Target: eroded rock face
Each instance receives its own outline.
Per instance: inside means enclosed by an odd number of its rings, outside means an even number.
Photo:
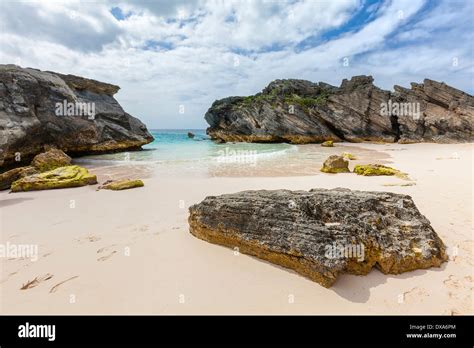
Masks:
[[[238,247],[240,252],[255,256],[293,270],[329,288],[343,273],[366,275],[374,266],[386,274],[394,274],[441,265],[447,258],[444,245],[425,217],[419,212],[410,196],[384,192],[366,192],[343,189],[315,189],[310,191],[266,190],[242,192],[217,196],[206,197],[201,203],[191,206],[189,219],[190,231],[194,236],[209,242],[233,248]]]
[[[276,80],[269,84],[261,93],[247,97],[231,97],[215,101],[204,117],[209,125],[207,132],[213,139],[220,142],[233,141],[263,142],[318,143],[330,140],[355,142],[368,141],[395,142],[472,142],[472,120],[474,116],[474,97],[440,82],[425,79],[423,84],[412,84],[411,90],[396,86],[394,93],[375,87],[372,76],[356,76],[348,80],[343,80],[339,88],[321,82],[317,83],[303,80]]]
[[[113,96],[119,90],[118,86],[71,75],[66,75],[9,65],[0,65],[0,166],[14,163],[16,153],[20,153],[22,161],[28,161],[48,147],[55,147],[69,154],[97,153],[137,149],[153,140],[145,125],[140,121],[125,112]],[[62,104],[64,108],[58,108],[58,104]]]

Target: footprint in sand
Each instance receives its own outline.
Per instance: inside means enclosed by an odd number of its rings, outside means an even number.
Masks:
[[[39,284],[52,278],[53,276],[54,275],[48,273],[42,276],[38,277],[37,277],[30,281],[27,281],[27,283],[23,284],[20,290],[25,290],[33,288],[39,285]]]
[[[404,302],[408,304],[412,303],[416,303],[423,302],[424,298],[429,297],[429,294],[426,289],[416,287],[406,292],[404,292]]]
[[[459,289],[463,287],[461,282],[453,275],[450,275],[447,279],[442,282],[449,288],[452,289]]]
[[[117,245],[115,244],[111,244],[113,245],[106,246],[98,249],[97,252],[98,253],[103,253],[103,252],[108,250],[113,247]]]
[[[105,261],[109,259],[111,257],[116,253],[118,252],[114,250],[115,251],[113,251],[109,254],[101,257],[96,260],[98,261]]]
[[[75,241],[81,244],[87,242],[96,242],[101,240],[101,238],[96,236],[91,235],[89,236],[78,238],[76,238]]]
[[[60,286],[65,283],[74,279],[78,278],[78,276],[74,276],[72,277],[67,279],[55,285],[50,289],[49,293],[53,293],[57,291]]]

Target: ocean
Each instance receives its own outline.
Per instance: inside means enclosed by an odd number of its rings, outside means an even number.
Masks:
[[[141,167],[148,175],[173,176],[222,176],[226,177],[243,176],[277,176],[300,175],[313,175],[318,172],[323,161],[330,155],[342,151],[335,148],[324,148],[317,144],[301,145],[295,145],[283,143],[228,143],[220,144],[213,141],[207,136],[204,129],[189,129],[161,130],[150,130],[155,139],[152,143],[143,146],[143,151],[134,151],[110,154],[87,156],[77,159],[76,162],[90,168],[98,169],[103,168],[114,169],[136,168]],[[189,138],[187,132],[191,132],[196,136]]]

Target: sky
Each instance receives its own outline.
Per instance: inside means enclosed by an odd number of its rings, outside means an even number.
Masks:
[[[411,82],[421,83],[425,77],[441,81],[472,94],[474,65],[474,0],[245,0],[85,0],[81,1],[67,0],[18,1],[0,0],[0,63],[78,75],[121,86],[115,97],[127,112],[140,119],[151,129],[206,128],[204,115],[214,100],[230,96],[255,94],[275,79],[297,78],[316,82],[323,81],[339,87],[342,79],[357,75],[373,75],[377,87],[392,90],[394,85],[409,87]]]

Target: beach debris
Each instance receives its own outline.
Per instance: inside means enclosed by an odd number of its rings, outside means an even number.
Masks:
[[[335,189],[313,189],[309,191],[269,190],[248,191],[207,197],[201,202],[190,207],[189,224],[191,234],[205,241],[233,248],[238,247],[240,252],[260,258],[290,269],[326,287],[330,287],[342,273],[366,275],[375,267],[385,274],[397,274],[418,269],[438,267],[448,259],[445,246],[428,221],[418,210],[410,196],[386,192],[366,192],[339,188]],[[290,201],[295,203],[292,209],[287,206]]]
[[[354,168],[354,173],[365,176],[395,176],[404,179],[408,179],[407,174],[393,168],[379,164],[366,164],[364,165],[356,165]]]
[[[90,174],[87,169],[76,165],[72,165],[70,166],[60,167],[46,172],[24,177],[12,183],[11,188],[12,193],[13,192],[54,189],[76,187],[97,184],[97,180],[96,175]]]
[[[322,143],[321,144],[322,147],[334,147],[334,143],[333,140],[329,140],[325,141]]]
[[[24,283],[20,289],[21,290],[25,290],[33,288],[37,286],[41,283],[50,279],[54,276],[53,275],[49,273],[39,277],[35,277],[33,280],[29,281],[28,280],[25,284]]]
[[[348,167],[348,161],[346,160],[341,156],[335,155],[330,155],[325,161],[322,168],[320,169],[322,172],[329,173],[341,173],[350,172],[349,168]]]
[[[345,151],[342,155],[343,158],[349,160],[357,160],[356,156],[350,153],[346,152]]]
[[[71,163],[71,158],[62,151],[55,148],[51,148],[45,152],[37,155],[32,159],[31,165],[41,172],[49,171],[60,167],[69,166]]]
[[[78,278],[80,276],[74,276],[72,277],[67,279],[55,285],[50,289],[49,293],[53,293],[56,292],[59,287],[63,284],[74,279]]]
[[[142,180],[134,179],[136,180],[128,179],[125,179],[121,180],[108,180],[104,182],[101,186],[99,186],[98,190],[102,189],[115,190],[122,190],[134,188],[139,187],[143,187],[144,185],[143,181]]]

